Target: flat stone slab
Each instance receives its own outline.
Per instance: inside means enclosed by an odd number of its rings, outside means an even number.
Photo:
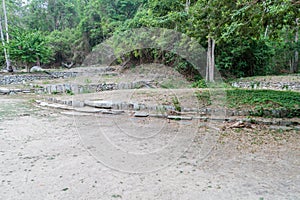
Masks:
[[[90,101],[86,100],[85,102],[84,100],[84,104],[87,106],[98,108],[111,109],[113,105],[113,103],[109,101]]]
[[[81,108],[74,108],[74,111],[84,113],[101,113],[105,110],[101,109],[94,108],[88,107],[83,107]]]
[[[52,108],[66,110],[74,110],[73,108],[65,105],[57,104],[52,104],[52,103],[50,104],[45,102],[41,102],[39,105],[43,107],[47,107]]]
[[[96,114],[94,113],[106,114],[110,114],[117,115],[125,113],[125,111],[121,110],[114,110],[100,109],[88,107],[84,107],[82,108],[76,108],[73,110],[79,112],[83,113],[87,113],[94,114],[92,113]]]
[[[8,94],[10,91],[10,89],[4,88],[0,88],[0,93],[4,94]]]
[[[168,116],[168,119],[173,120],[192,120],[193,118],[192,117],[180,116]]]
[[[134,115],[134,117],[149,117],[149,113],[140,112],[136,112]]]
[[[78,101],[72,101],[72,106],[77,108],[81,108],[84,107],[84,102]]]
[[[90,116],[91,114],[90,113],[86,113],[78,112],[71,111],[69,112],[61,112],[61,114],[69,116]]]
[[[269,129],[272,130],[277,130],[288,131],[296,129],[294,127],[280,126],[270,126]]]
[[[161,118],[167,118],[168,116],[164,114],[149,114],[150,117]]]
[[[100,113],[105,114],[119,115],[125,113],[125,111],[119,110],[104,110]]]

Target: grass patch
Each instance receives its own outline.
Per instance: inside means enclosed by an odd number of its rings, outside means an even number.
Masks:
[[[201,104],[203,106],[210,106],[212,104],[210,92],[207,90],[203,91],[199,91],[195,93],[196,96],[199,102],[199,104]]]
[[[226,107],[229,108],[239,110],[246,110],[250,111],[250,116],[273,117],[300,117],[300,92],[285,91],[263,90],[234,89],[226,89]],[[200,91],[196,93],[196,97],[198,98],[199,102],[206,106],[215,106],[211,100],[211,95],[209,91]],[[218,98],[214,96],[217,100],[222,98]]]
[[[72,90],[68,89],[64,92],[66,92],[66,94],[70,95],[74,95],[74,92]]]
[[[31,106],[31,102],[33,101],[31,101],[27,103],[23,102],[1,102],[0,107],[0,121],[4,120],[8,120],[12,119],[16,117],[20,114],[28,114],[33,113],[37,110]]]
[[[227,90],[227,103],[229,107],[234,108],[244,107],[246,106],[252,108],[254,108],[258,106],[263,108],[266,109],[300,109],[300,93],[296,92],[286,91],[261,90],[251,90],[237,89],[233,89],[231,90]]]
[[[247,109],[251,111],[250,114],[251,116],[270,117],[300,117],[300,93],[296,92],[288,91],[261,90],[251,90],[235,89],[227,90],[227,104],[229,108],[243,109],[243,110]]]
[[[172,102],[174,106],[176,111],[181,112],[181,106],[179,101],[177,97],[176,96],[172,98]]]

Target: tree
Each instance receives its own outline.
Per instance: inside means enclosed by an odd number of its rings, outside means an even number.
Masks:
[[[236,38],[242,36],[247,36],[247,40],[258,41],[265,41],[266,44],[272,44],[272,46],[283,46],[285,49],[274,49],[275,52],[272,60],[277,60],[282,61],[282,53],[280,56],[277,52],[282,50],[283,54],[290,54],[283,57],[287,57],[286,64],[282,63],[281,69],[286,65],[290,65],[290,68],[294,68],[291,60],[294,60],[294,54],[296,46],[293,44],[294,40],[291,36],[295,30],[295,20],[298,16],[299,12],[299,6],[292,1],[288,0],[277,0],[273,1],[269,0],[261,1],[257,1],[243,0],[238,3],[232,14],[232,19],[228,25],[225,32],[224,32],[227,38]],[[254,70],[255,65],[252,65],[250,69],[251,75],[255,75]]]
[[[10,48],[11,56],[13,59],[21,64],[24,64],[27,70],[28,73],[32,64],[40,66],[41,64],[45,64],[49,62],[50,62],[52,55],[52,50],[50,47],[49,42],[45,36],[43,36],[41,32],[34,31],[34,32],[31,31],[17,30],[13,32],[12,36],[13,36],[12,40],[10,44]]]
[[[230,11],[234,8],[234,4],[230,1],[226,0],[225,1],[209,0],[200,0],[195,3],[190,9],[189,14],[189,21],[192,26],[187,27],[187,32],[191,37],[195,37],[202,45],[207,47],[207,59],[206,76],[206,80],[210,82],[214,82],[215,76],[215,51],[217,47],[218,43],[220,43],[223,30],[227,23],[230,17],[229,15]]]
[[[81,48],[80,45],[81,41],[80,39],[81,35],[79,31],[76,29],[66,29],[62,31],[55,30],[57,31],[55,31],[51,32],[49,36],[47,37],[51,46],[53,50],[53,56],[55,61],[59,66],[63,62],[68,62],[80,64],[81,62],[82,57],[84,53]]]
[[[146,0],[120,0],[116,1],[106,0],[90,0],[87,4],[84,10],[84,16],[81,21],[79,27],[82,32],[84,37],[88,40],[89,45],[92,47],[100,43],[104,40],[112,36],[114,32],[120,29],[124,28],[124,23],[134,17],[140,5],[142,5]]]
[[[299,59],[299,52],[298,50],[299,48],[295,50],[295,54],[294,59],[293,68],[291,70],[292,73],[296,73],[298,71]],[[296,46],[299,42],[299,18],[297,18],[296,21],[296,26],[295,41]]]
[[[29,4],[24,7],[25,13],[24,22],[28,28],[42,31],[46,31],[63,30],[67,28],[75,28],[79,24],[80,20],[80,14],[79,7],[85,5],[81,2],[83,1],[75,0],[32,0]]]

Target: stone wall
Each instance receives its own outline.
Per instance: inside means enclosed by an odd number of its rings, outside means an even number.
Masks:
[[[197,115],[202,116],[220,117],[221,120],[224,116],[228,117],[241,116],[257,116],[264,117],[262,116],[278,118],[295,117],[299,117],[300,109],[288,110],[284,109],[280,109],[248,110],[240,110],[212,108],[182,108],[181,114],[188,113],[193,113]],[[77,105],[81,105],[79,107],[89,106],[90,107],[101,108],[105,109],[126,110],[143,111],[150,112],[152,111],[164,113],[168,111],[175,111],[175,107],[170,105],[147,105],[143,103],[133,102],[123,102],[101,101],[92,101],[84,100],[86,101],[70,100],[63,100],[53,97],[46,99],[50,102],[71,106],[78,107]]]
[[[36,80],[46,80],[60,78],[66,78],[75,77],[77,76],[77,72],[54,72],[50,74],[43,73],[33,74],[11,75],[0,75],[0,85],[6,85],[21,84],[25,82],[28,82]]]
[[[19,89],[1,88],[0,86],[0,94],[6,94],[27,93],[48,94],[60,94],[67,93],[72,94],[70,93],[76,94],[91,93],[103,91],[118,90],[129,89],[150,88],[155,88],[157,83],[153,81],[134,81],[136,82],[122,83],[110,83],[90,84],[86,85],[72,84],[64,84],[48,85],[36,87],[35,85],[31,84],[29,84],[28,88],[24,89]]]
[[[232,83],[232,86],[236,88],[240,88],[255,89],[266,89],[281,90],[285,90],[300,91],[300,78],[299,76],[299,81],[289,82],[272,82],[254,81],[246,81],[236,82]]]
[[[104,91],[116,90],[129,89],[147,88],[151,88],[156,87],[156,83],[153,81],[135,81],[137,82],[123,83],[108,83],[92,84],[86,85],[70,84],[50,85],[47,86],[43,88],[37,89],[38,93],[42,93],[41,92],[50,94],[57,93],[69,93],[71,92],[75,94],[90,93]]]

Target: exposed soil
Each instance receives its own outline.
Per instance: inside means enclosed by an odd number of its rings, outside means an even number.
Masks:
[[[265,127],[258,126],[251,129],[227,129],[220,131],[216,141],[204,141],[202,137],[203,130],[209,130],[210,125],[219,128],[224,124],[197,124],[201,127],[197,132],[196,136],[187,151],[177,158],[175,162],[160,170],[148,173],[128,173],[113,169],[95,155],[84,136],[96,139],[99,135],[94,135],[100,128],[105,131],[115,144],[123,148],[127,147],[132,151],[134,147],[144,152],[158,147],[154,145],[168,141],[174,131],[160,132],[161,137],[154,141],[146,140],[144,144],[134,143],[130,136],[121,136],[115,127],[130,126],[123,116],[104,116],[96,118],[89,116],[79,116],[75,117],[61,115],[55,110],[45,110],[37,109],[28,102],[32,96],[15,99],[1,97],[0,104],[0,191],[0,199],[122,199],[164,199],[286,199],[299,199],[300,171],[300,150],[299,146],[300,138],[300,133],[296,131],[273,131]],[[168,122],[164,119],[143,119],[133,122],[137,125],[154,129],[161,126],[176,127],[176,122]],[[214,145],[212,150],[205,159],[201,153],[204,142]],[[112,153],[108,156],[113,158],[119,156],[114,152],[103,152],[103,154]],[[137,161],[132,159],[133,164]]]

